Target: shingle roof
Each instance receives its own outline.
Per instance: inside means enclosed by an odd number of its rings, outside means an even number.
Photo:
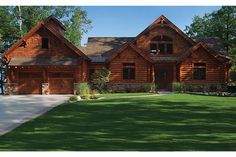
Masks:
[[[89,37],[88,40],[87,46],[85,47],[80,47],[80,50],[84,52],[86,55],[91,56],[98,56],[100,55],[104,57],[108,57],[112,55],[113,53],[114,52],[124,44],[129,41],[133,40],[135,38],[133,37]]]
[[[105,61],[107,57],[99,56],[89,56],[89,57],[91,61],[92,62],[97,63],[101,63],[105,62]]]
[[[28,58],[18,57],[14,57],[10,60],[9,65],[12,66],[16,66],[20,65],[18,66],[31,65],[78,65],[78,60],[77,58],[73,58],[61,57],[62,58],[56,57],[42,57]]]
[[[216,37],[205,37],[203,38],[195,38],[194,41],[198,42],[202,42],[206,44],[208,44],[206,45],[215,51],[223,55],[228,55],[227,51],[226,50],[222,40],[220,38]]]
[[[91,60],[93,62],[103,62],[115,52],[122,46],[129,41],[131,41],[135,39],[135,37],[88,37],[88,42],[86,47],[80,47],[80,50],[86,54]],[[210,37],[208,38],[202,38],[194,39],[194,41],[199,42],[201,41],[205,43],[216,52],[226,56],[228,55],[224,48],[223,41],[216,37]],[[179,57],[177,56],[150,56],[150,57],[153,61],[158,62],[166,61],[173,62],[178,61]]]

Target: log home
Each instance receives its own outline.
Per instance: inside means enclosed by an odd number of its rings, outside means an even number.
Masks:
[[[199,85],[209,85],[217,86],[226,84],[229,76],[229,69],[231,65],[231,61],[227,55],[221,41],[217,38],[191,39],[164,16],[162,15],[144,30],[135,37],[89,37],[87,46],[78,48],[71,43],[64,37],[65,28],[55,17],[49,17],[35,25],[29,32],[12,46],[4,55],[8,63],[8,74],[6,88],[6,93],[11,94],[72,94],[77,83],[89,81],[89,76],[93,73],[102,69],[106,68],[111,72],[110,81],[108,85],[109,89],[115,91],[121,91],[126,88],[138,88],[144,84],[155,83],[159,89],[167,90],[171,90],[171,82],[178,82],[191,85],[193,87]]]

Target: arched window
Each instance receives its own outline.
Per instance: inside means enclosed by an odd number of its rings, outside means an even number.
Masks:
[[[172,54],[173,52],[173,42],[172,38],[168,37],[170,36],[162,35],[158,35],[151,39],[150,46],[150,53],[152,53],[157,54],[155,53],[164,54]]]

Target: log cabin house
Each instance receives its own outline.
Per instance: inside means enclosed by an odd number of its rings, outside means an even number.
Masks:
[[[155,83],[160,90],[171,90],[171,83],[176,81],[184,84],[197,85],[223,85],[227,83],[231,62],[220,40],[217,38],[191,39],[164,16],[162,15],[144,30],[135,37],[89,37],[86,47],[76,47],[64,37],[65,27],[55,18],[51,16],[35,25],[29,32],[12,46],[4,55],[8,63],[7,75],[6,93],[11,94],[73,94],[75,85],[81,82],[88,82],[91,74],[104,68],[106,68],[111,72],[110,81],[108,85],[110,90],[118,91],[128,87],[131,88],[138,88],[144,84]]]

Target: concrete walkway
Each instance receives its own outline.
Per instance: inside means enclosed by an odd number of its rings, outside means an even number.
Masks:
[[[54,107],[64,102],[68,99],[70,95],[16,95],[12,96],[0,96],[0,135],[2,135],[12,130],[23,123],[37,117],[53,108]]]

